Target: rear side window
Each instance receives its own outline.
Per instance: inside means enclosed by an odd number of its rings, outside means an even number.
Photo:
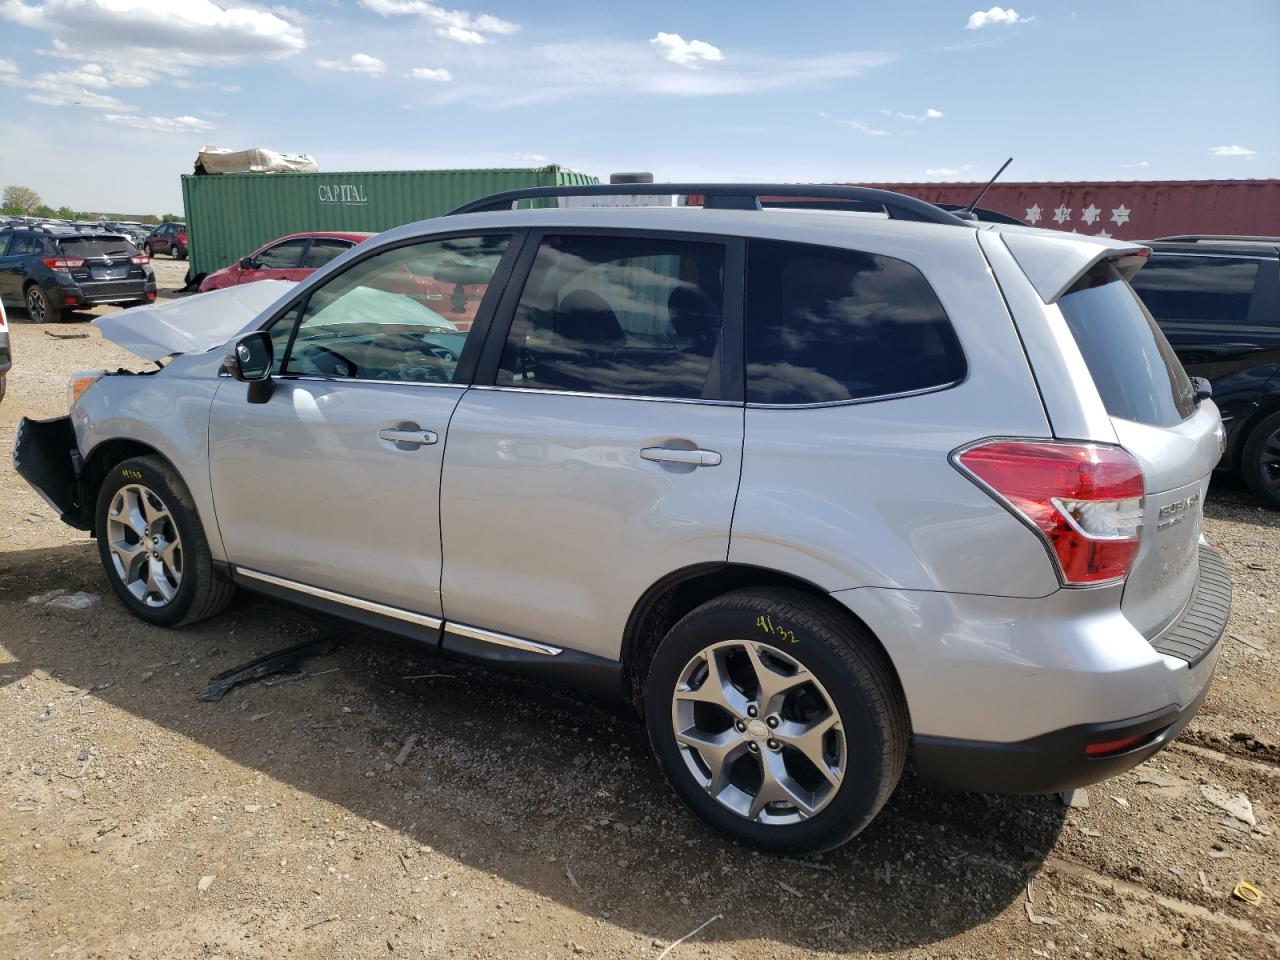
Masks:
[[[352,243],[348,241],[334,238],[315,238],[312,243],[302,264],[303,268],[318,268],[326,264],[351,248]]]
[[[69,257],[85,258],[85,259],[135,255],[138,251],[130,242],[122,238],[97,237],[64,238],[57,241],[59,251]]]
[[[939,300],[921,273],[906,261],[857,251],[785,242],[753,240],[749,244],[746,316],[747,402],[774,404],[797,404],[846,401],[896,395],[954,384],[963,378],[966,368],[963,351]]]
[[[655,238],[576,236],[546,236],[541,245],[518,305],[496,380],[497,385],[603,394],[694,399],[718,395],[720,387],[716,355],[723,319],[725,248],[719,244]]]
[[[1138,271],[1131,283],[1155,318],[1160,321],[1189,322],[1228,325],[1245,324],[1247,320],[1260,264],[1258,260],[1221,257],[1167,256],[1151,255],[1147,264]]]
[[[1109,416],[1154,426],[1174,426],[1195,412],[1194,391],[1189,379],[1166,338],[1130,286],[1119,277],[1113,265],[1103,263],[1091,270],[1058,303],[1084,358]]]

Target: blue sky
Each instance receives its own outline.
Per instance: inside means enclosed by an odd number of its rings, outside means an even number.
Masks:
[[[150,212],[180,209],[180,182],[201,143],[311,153],[323,170],[542,165],[550,161],[605,177],[612,170],[652,170],[658,179],[899,181],[980,179],[1013,154],[1008,180],[1182,179],[1280,177],[1280,4],[1277,0],[1016,2],[1009,8],[959,0],[779,3],[648,2],[643,4],[482,2],[437,4],[424,0],[290,0],[283,4],[214,0],[0,0],[0,183],[31,185],[53,206]]]

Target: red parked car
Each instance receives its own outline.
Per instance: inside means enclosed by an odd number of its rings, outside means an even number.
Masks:
[[[300,281],[344,252],[374,235],[366,232],[329,232],[319,231],[293,234],[273,241],[232,265],[208,275],[202,282],[200,288],[201,292],[267,279]]]

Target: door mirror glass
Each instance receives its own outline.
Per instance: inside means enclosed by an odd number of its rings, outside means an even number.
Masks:
[[[264,331],[256,331],[237,338],[229,344],[224,362],[224,368],[234,379],[246,382],[264,381],[270,377],[273,357],[273,345],[269,334]]]

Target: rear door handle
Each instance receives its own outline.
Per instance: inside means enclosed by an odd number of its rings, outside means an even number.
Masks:
[[[434,444],[438,442],[438,436],[434,431],[417,429],[383,428],[377,433],[380,439],[396,443],[417,446]]]
[[[648,447],[640,449],[640,456],[644,459],[655,462],[664,462],[686,464],[696,466],[718,466],[722,461],[721,455],[715,451],[700,449],[689,450],[664,447]]]

